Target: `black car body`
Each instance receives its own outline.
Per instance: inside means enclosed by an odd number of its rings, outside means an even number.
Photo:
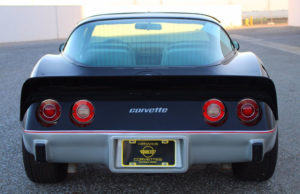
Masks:
[[[20,117],[24,124],[23,143],[24,164],[29,179],[38,182],[56,182],[66,177],[67,163],[104,163],[112,172],[123,173],[183,173],[193,164],[206,163],[232,163],[234,174],[245,180],[265,180],[271,177],[275,168],[277,156],[277,128],[278,112],[275,86],[264,67],[262,61],[252,52],[238,52],[238,42],[232,41],[216,19],[209,16],[198,14],[168,13],[132,13],[94,16],[81,21],[71,34],[69,40],[62,46],[60,55],[47,55],[41,58],[34,68],[30,77],[23,85],[21,98]]]

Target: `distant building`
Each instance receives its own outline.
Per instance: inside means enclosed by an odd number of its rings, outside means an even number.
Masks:
[[[285,18],[289,15],[291,18],[289,23],[292,25],[299,25],[300,16],[298,11],[300,7],[299,0],[216,0],[108,0],[90,0],[88,1],[80,0],[0,0],[0,18],[9,18],[9,20],[0,20],[0,26],[6,26],[6,30],[2,34],[0,38],[0,42],[28,41],[37,40],[66,38],[79,20],[92,15],[104,13],[121,12],[138,12],[142,11],[163,12],[189,12],[209,14],[219,19],[222,25],[226,27],[242,25],[242,19],[252,16],[255,18]],[[287,13],[289,1],[292,12]]]

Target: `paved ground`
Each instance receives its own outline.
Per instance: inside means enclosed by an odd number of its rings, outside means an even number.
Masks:
[[[276,85],[278,94],[280,123],[279,159],[275,174],[269,181],[261,183],[251,182],[241,182],[234,179],[230,171],[224,172],[216,165],[209,165],[205,168],[201,166],[195,166],[185,174],[172,174],[168,175],[162,174],[155,175],[131,174],[113,174],[100,165],[80,165],[77,174],[70,175],[66,181],[57,185],[41,184],[34,184],[27,179],[23,168],[20,142],[22,128],[18,121],[20,92],[22,84],[39,58],[47,53],[57,53],[58,46],[61,41],[51,41],[24,43],[0,45],[0,107],[1,112],[0,117],[0,193],[19,193],[28,192],[32,193],[43,192],[92,193],[90,192],[117,193],[125,192],[130,193],[182,193],[186,192],[215,193],[300,193],[300,131],[299,127],[300,111],[300,50],[300,28],[286,27],[279,27],[275,28],[230,30],[234,38],[240,39],[241,51],[253,51],[263,60]]]

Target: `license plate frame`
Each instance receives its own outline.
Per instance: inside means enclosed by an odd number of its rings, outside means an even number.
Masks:
[[[121,166],[124,167],[172,167],[176,166],[176,144],[177,144],[175,139],[121,139]]]

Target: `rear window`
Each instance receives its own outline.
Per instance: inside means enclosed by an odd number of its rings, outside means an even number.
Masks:
[[[117,20],[93,22],[80,26],[73,32],[68,41],[64,50],[64,54],[69,58],[85,66],[98,67],[132,67],[177,66],[204,66],[213,65],[220,62],[234,50],[227,34],[218,25],[208,21],[176,19],[131,19],[127,20]]]

